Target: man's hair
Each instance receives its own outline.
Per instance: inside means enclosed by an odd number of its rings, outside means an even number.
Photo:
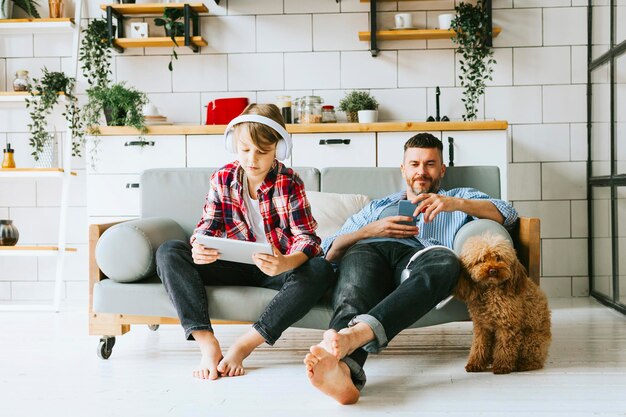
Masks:
[[[443,163],[443,145],[441,141],[430,133],[419,133],[408,139],[404,146],[404,153],[410,148],[438,148],[439,152],[442,163]]]
[[[276,143],[283,138],[279,133],[272,128],[263,124],[254,122],[245,122],[235,126],[235,129],[246,129],[249,133],[254,146],[260,149],[265,150],[272,145]],[[240,115],[258,115],[266,117],[273,120],[285,128],[284,120],[278,107],[273,104],[264,104],[250,103]]]

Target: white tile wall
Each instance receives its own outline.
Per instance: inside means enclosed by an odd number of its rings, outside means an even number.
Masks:
[[[312,53],[295,53],[285,54],[285,73],[284,84],[285,89],[331,89],[340,87],[340,52],[314,52]]]
[[[541,188],[543,192],[542,196],[544,200],[565,199],[586,199],[586,166],[584,162],[556,162],[552,163],[542,163],[542,184]]]
[[[244,91],[249,90],[271,90],[282,89],[284,81],[283,68],[283,54],[275,53],[267,54],[230,54],[228,57],[228,84],[229,90],[234,91],[240,90]]]
[[[318,51],[364,50],[369,48],[368,42],[361,42],[355,34],[361,31],[367,30],[369,23],[368,13],[345,13],[343,14],[318,14],[313,16],[313,50]]]
[[[312,17],[309,13],[304,15],[291,15],[257,16],[257,52],[301,52],[312,51]]]
[[[64,281],[84,281],[84,277],[88,275],[88,261],[89,257],[88,250],[88,245],[71,245],[77,249],[77,252],[69,254],[65,258],[63,277]],[[39,281],[54,281],[56,277],[56,261],[55,257],[39,257],[37,262],[34,263],[38,265],[39,273]]]
[[[514,54],[514,85],[561,84],[569,84],[571,79],[570,47],[535,47],[533,48],[516,48]]]
[[[513,162],[568,161],[570,158],[570,127],[566,124],[547,124],[543,125],[537,124],[532,125],[513,125],[512,130],[514,139],[513,144]]]
[[[438,86],[442,87],[455,85],[455,59],[453,50],[420,50],[416,51],[398,51],[398,87],[427,87]]]
[[[544,45],[587,45],[587,7],[572,7],[570,8],[556,8],[552,9],[548,8],[543,9],[543,17]],[[562,23],[567,22],[567,24]]]
[[[435,113],[435,86],[441,86],[441,114],[458,120],[464,112],[458,80],[459,71],[452,42],[445,40],[380,42],[381,54],[374,59],[368,52],[369,43],[358,40],[357,32],[369,30],[369,4],[354,0],[333,1],[279,0],[222,0],[219,6],[208,0],[210,15],[201,17],[201,32],[209,45],[196,54],[182,47],[172,73],[167,70],[171,48],[125,50],[124,54],[113,53],[113,79],[142,89],[170,121],[193,124],[204,123],[207,101],[221,97],[248,97],[250,101],[273,102],[277,95],[321,95],[326,103],[337,105],[346,92],[355,88],[371,91],[380,103],[381,120],[422,120]],[[586,130],[586,0],[494,0],[495,24],[504,30],[494,41],[497,66],[484,98],[479,101],[479,117],[502,119],[510,123],[512,163],[509,167],[509,196],[522,213],[542,218],[544,278],[542,284],[550,296],[583,296],[588,293],[586,263],[586,245],[587,227],[584,170],[587,157]],[[4,181],[0,181],[0,217],[11,217],[22,225],[23,243],[55,243],[60,183],[56,181]],[[0,90],[9,89],[16,69],[27,69],[36,78],[44,65],[51,70],[70,70],[71,35],[1,35],[0,40]],[[84,170],[72,182],[70,219],[81,219],[70,226],[70,238],[82,251],[68,263],[70,281],[65,284],[68,298],[86,298],[86,223]],[[51,298],[53,266],[49,258],[41,258],[25,267],[10,267],[22,275],[13,281],[0,266],[0,299]],[[438,14],[454,10],[454,0],[379,2],[379,27],[392,26],[396,11],[411,12],[417,27],[436,27]],[[0,144],[8,138],[15,148],[18,166],[33,166],[26,126],[29,122],[27,110],[0,107]],[[89,17],[102,16],[98,2],[88,2]],[[53,125],[65,126],[59,111],[52,118]],[[78,168],[85,167],[85,158],[72,158]],[[79,92],[84,92],[86,82],[79,76]]]
[[[375,59],[372,59],[371,54],[366,51],[361,52],[341,52],[341,87],[345,89],[372,88],[394,88],[398,86],[398,53],[394,51],[381,51]]]
[[[37,280],[38,269],[37,268],[37,257],[0,257],[0,270],[2,273],[0,276],[0,281],[32,281]],[[14,226],[21,230],[18,224],[14,222]],[[22,244],[21,239],[17,243]]]
[[[543,276],[586,276],[588,271],[587,252],[587,239],[542,239],[542,254]]]

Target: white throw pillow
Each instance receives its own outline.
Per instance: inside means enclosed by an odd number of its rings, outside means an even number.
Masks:
[[[332,235],[341,228],[348,218],[362,209],[367,204],[372,200],[368,196],[357,194],[328,193],[312,191],[307,191],[306,194],[310,204],[313,216],[318,223],[317,234],[322,240]]]

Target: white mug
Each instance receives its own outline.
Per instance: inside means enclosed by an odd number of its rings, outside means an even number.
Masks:
[[[157,107],[153,104],[152,103],[148,103],[143,106],[143,112],[142,110],[144,116],[157,116],[159,115],[159,111]]]
[[[451,23],[455,15],[451,14],[442,14],[438,16],[439,25],[439,29],[446,30],[450,29]]]
[[[412,15],[409,13],[397,13],[399,14],[395,14],[395,22],[396,28],[409,28],[413,27],[412,20]]]

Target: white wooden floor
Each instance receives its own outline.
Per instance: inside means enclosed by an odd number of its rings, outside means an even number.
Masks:
[[[189,375],[199,358],[193,342],[185,342],[179,326],[163,326],[155,333],[140,325],[118,339],[110,359],[105,362],[96,356],[97,337],[88,337],[86,310],[57,313],[0,313],[0,417],[39,416],[115,417],[120,416],[320,416],[409,416],[432,415],[467,416],[626,416],[626,317],[587,298],[573,299],[551,299],[554,339],[546,368],[540,371],[507,375],[467,374],[464,367],[471,340],[471,323],[457,323],[403,332],[383,355],[371,356],[366,366],[369,381],[358,404],[353,406],[338,405],[309,386],[301,360],[310,345],[318,341],[321,331],[290,329],[275,347],[261,347],[246,362],[249,372],[246,376],[215,381],[197,381]],[[246,326],[217,326],[216,333],[226,348]]]

